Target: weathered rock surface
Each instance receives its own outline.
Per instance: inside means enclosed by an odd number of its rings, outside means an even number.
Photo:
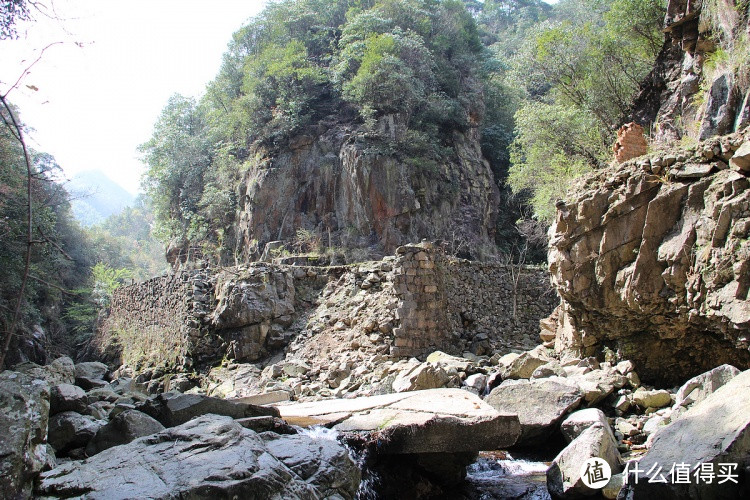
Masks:
[[[84,415],[71,411],[66,411],[52,416],[49,421],[49,426],[48,443],[59,453],[64,453],[76,448],[82,448],[87,446],[88,442],[92,439],[104,422],[98,421],[93,416]]]
[[[109,368],[106,364],[99,362],[83,362],[75,364],[75,374],[76,378],[84,378],[92,380],[105,380],[105,379],[109,372]]]
[[[588,408],[583,410],[575,411],[563,420],[560,427],[563,435],[569,443],[575,439],[587,429],[595,425],[599,425],[603,427],[608,427],[609,423],[603,412],[597,408]]]
[[[750,139],[750,130],[700,144],[695,150],[660,155],[601,170],[578,181],[565,203],[558,205],[557,219],[550,230],[549,265],[553,283],[564,301],[558,312],[556,350],[575,356],[603,355],[605,347],[634,362],[639,375],[646,381],[675,384],[724,362],[743,368],[750,367],[747,339],[750,335],[750,212],[750,182],[746,172],[726,167],[725,160]],[[692,178],[676,176],[692,163],[712,167]],[[723,161],[713,157],[714,150],[722,152]]]
[[[24,373],[34,378],[44,380],[51,386],[59,384],[74,384],[75,380],[75,366],[72,360],[68,356],[63,356],[44,366],[29,362],[22,363],[14,366],[13,371]]]
[[[72,411],[80,413],[84,412],[88,404],[88,400],[85,391],[79,387],[69,384],[59,384],[52,387],[50,391],[50,414],[52,415],[66,411]]]
[[[740,373],[740,370],[730,365],[725,364],[690,379],[681,386],[676,394],[675,405],[680,406],[686,406],[703,401],[707,397],[719,388],[727,383]]]
[[[690,469],[699,464],[709,464],[715,474],[720,472],[720,464],[737,463],[737,468],[732,472],[741,479],[736,483],[726,480],[720,485],[718,479],[709,483],[705,480],[697,481],[691,473],[688,484],[670,481],[663,483],[640,480],[636,485],[632,466],[627,486],[628,490],[626,498],[694,499],[735,498],[746,498],[749,492],[744,470],[750,463],[750,370],[738,375],[683,414],[679,419],[657,431],[648,452],[638,463],[638,468],[647,471],[656,464],[689,464]]]
[[[547,472],[547,487],[554,498],[578,498],[595,495],[598,491],[588,488],[582,481],[582,467],[588,459],[595,457],[605,460],[609,466],[613,474],[619,473],[622,469],[617,445],[609,425],[594,424],[586,429],[563,450],[556,456]]]
[[[126,410],[118,414],[107,423],[98,429],[95,434],[86,447],[86,452],[90,456],[112,447],[128,443],[137,438],[150,435],[164,430],[166,428],[162,424],[146,414],[136,410]]]
[[[0,498],[26,498],[30,496],[33,480],[36,474],[54,463],[54,457],[49,456],[46,443],[49,408],[49,385],[42,379],[12,371],[3,371],[0,375],[0,454]]]
[[[281,239],[293,239],[298,228],[314,230],[320,227],[330,228],[334,245],[345,247],[364,247],[371,244],[371,235],[388,254],[399,245],[431,236],[447,239],[458,233],[468,242],[472,252],[488,241],[494,231],[499,195],[491,169],[481,153],[478,129],[472,126],[465,132],[454,132],[453,143],[458,160],[439,164],[434,172],[408,165],[388,154],[367,154],[368,145],[356,129],[333,124],[321,128],[295,138],[288,148],[276,152],[261,148],[250,154],[255,158],[240,186],[241,203],[234,229],[237,245],[236,253],[247,260],[260,256],[266,243]],[[403,125],[401,116],[389,115],[381,118],[390,134]],[[234,259],[235,249],[228,249]]]
[[[204,499],[227,498],[284,498],[297,499],[320,498],[353,498],[359,482],[359,471],[348,455],[346,448],[334,440],[313,440],[302,436],[282,437],[272,433],[259,434],[244,428],[227,416],[206,415],[184,424],[103,452],[82,462],[64,464],[42,475],[37,494],[41,496],[65,498],[84,495],[91,499],[162,498],[189,498]]]
[[[577,407],[582,400],[582,394],[577,386],[565,383],[563,379],[554,380],[548,378],[528,380],[507,380],[491,391],[484,401],[502,413],[518,415],[521,427],[521,435],[516,444],[521,445],[531,445],[547,438],[555,429],[556,425],[562,417]]]
[[[278,410],[272,407],[259,406],[246,403],[234,402],[217,398],[194,394],[162,393],[137,406],[138,410],[154,418],[167,428],[183,424],[194,418],[208,413],[236,418],[259,416],[279,416]]]
[[[711,32],[713,23],[705,18],[701,2],[687,2],[683,0],[669,0],[667,7],[667,14],[664,21],[664,30],[667,36],[655,63],[655,67],[642,84],[640,92],[632,106],[631,118],[643,125],[652,125],[654,140],[659,141],[673,141],[697,131],[701,139],[718,134],[726,134],[748,126],[746,106],[748,93],[746,88],[743,102],[743,84],[729,71],[715,71],[707,85],[702,84],[707,72],[703,67],[705,62],[716,49],[716,41],[722,34]],[[747,23],[747,14],[732,12],[732,2],[713,9],[724,10],[719,23],[725,32],[743,30],[743,23]],[[703,100],[705,106],[698,106],[695,102]]]
[[[325,425],[341,432],[371,435],[378,440],[378,453],[385,454],[457,453],[499,449],[513,445],[520,434],[521,429],[516,415],[509,412],[498,412],[473,394],[460,389],[435,389],[350,399],[328,400],[279,406],[280,415],[291,424],[306,426],[315,425]]]

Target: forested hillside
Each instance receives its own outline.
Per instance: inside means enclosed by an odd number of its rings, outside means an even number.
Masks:
[[[0,112],[4,126],[0,127],[0,266],[2,277],[0,281],[0,323],[3,332],[0,347],[8,365],[28,359],[43,363],[48,354],[74,351],[92,336],[100,309],[105,307],[114,288],[131,279],[144,279],[164,271],[163,249],[151,235],[152,216],[149,208],[141,200],[118,215],[112,216],[99,225],[84,230],[74,218],[64,176],[60,167],[51,155],[30,149],[24,143],[28,131],[23,124],[18,110],[4,102]]]
[[[228,262],[260,257],[267,242],[283,239],[288,249],[312,247],[322,253],[354,247],[386,252],[406,239],[426,237],[448,239],[457,253],[478,258],[510,251],[522,239],[515,221],[532,213],[525,205],[527,193],[533,190],[533,214],[549,219],[555,198],[563,193],[567,179],[606,162],[616,126],[623,121],[640,80],[647,74],[662,43],[663,2],[655,0],[567,0],[552,7],[540,1],[336,1],[298,0],[274,3],[232,38],[222,68],[199,102],[175,95],[166,106],[150,141],[142,146],[149,168],[144,185],[155,207],[159,237],[173,249],[172,260],[184,259],[191,250],[210,260]],[[384,171],[393,193],[379,185],[375,171]],[[513,161],[510,183],[517,193],[508,190],[508,170]],[[481,156],[466,154],[481,144]],[[272,171],[285,170],[284,179]],[[292,201],[282,207],[279,198]]]

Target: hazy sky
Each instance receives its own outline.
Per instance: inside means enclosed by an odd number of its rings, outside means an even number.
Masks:
[[[55,0],[44,2],[53,5],[58,19],[49,19],[37,14],[35,22],[21,25],[20,39],[0,41],[0,93],[5,93],[45,46],[55,42],[63,42],[47,49],[18,87],[10,92],[7,99],[19,107],[23,121],[35,129],[31,134],[31,147],[54,155],[69,177],[80,171],[100,169],[134,194],[138,189],[143,166],[138,159],[137,146],[149,138],[155,121],[170,95],[178,93],[197,97],[203,93],[205,86],[218,72],[222,56],[233,33],[260,11],[266,2],[261,0]]]

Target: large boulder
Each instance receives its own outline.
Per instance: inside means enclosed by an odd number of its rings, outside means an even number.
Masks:
[[[47,451],[46,441],[49,410],[49,385],[44,380],[13,371],[3,371],[0,375],[0,447],[0,498],[29,498],[34,477],[47,466],[54,462],[54,457],[50,457]]]
[[[66,411],[52,416],[49,421],[49,433],[48,440],[50,445],[59,453],[64,453],[76,448],[84,448],[94,436],[104,422],[96,420],[93,416],[84,415],[71,411]]]
[[[138,405],[137,409],[149,415],[166,427],[171,427],[180,425],[192,419],[209,413],[239,418],[258,416],[279,416],[278,410],[272,407],[259,406],[246,403],[234,402],[217,398],[194,394],[162,393]]]
[[[316,439],[304,436],[281,436],[271,433],[258,434],[243,427],[227,416],[205,415],[184,424],[103,452],[80,463],[67,463],[42,475],[37,494],[44,497],[65,498],[84,495],[88,498],[126,499],[133,498],[169,499],[176,498],[210,499],[221,498],[287,498],[291,499],[330,498],[352,499],[358,486],[360,473],[344,446],[332,439]]]
[[[50,414],[52,415],[67,411],[72,411],[80,413],[84,412],[88,404],[88,398],[84,390],[77,386],[70,384],[59,384],[52,387],[50,393]]]
[[[750,370],[741,373],[700,402],[695,404],[674,422],[658,430],[654,435],[650,449],[637,465],[638,472],[632,465],[628,467],[629,472],[627,492],[621,492],[622,498],[697,499],[713,499],[748,498],[750,491],[745,472],[750,465]],[[669,480],[669,470],[673,464],[686,464],[689,470],[686,483]],[[664,483],[646,480],[648,471],[661,465],[668,480]],[[716,474],[710,482],[704,479],[697,480],[691,471],[700,464],[704,464],[707,473]],[[725,479],[728,474],[733,474],[737,482]],[[737,464],[733,469],[721,464]],[[720,482],[718,474],[723,472],[725,477]]]
[[[106,364],[99,362],[83,362],[75,365],[75,378],[84,378],[92,380],[104,380],[109,372],[109,368]]]
[[[111,447],[126,444],[140,437],[147,436],[161,431],[165,429],[163,425],[151,417],[146,414],[136,410],[126,410],[119,413],[106,424],[99,428],[94,436],[88,444],[86,449],[87,455],[93,455]]]
[[[59,384],[75,384],[75,366],[72,360],[68,356],[64,356],[54,360],[53,362],[43,366],[30,362],[21,363],[12,367],[13,371],[24,373],[36,379],[43,379],[51,386]]]
[[[315,488],[321,498],[341,498],[343,492],[349,493],[357,490],[360,482],[360,476],[358,469],[353,466],[350,456],[336,440],[337,432],[314,431],[310,432],[303,431],[294,435],[284,435],[267,431],[262,436],[266,447],[269,453],[278,459],[307,483]]]
[[[390,455],[397,454],[472,453],[482,450],[492,450],[513,446],[521,432],[517,416],[508,412],[499,412],[483,401],[476,395],[462,389],[444,388],[347,399],[334,399],[280,406],[281,416],[291,424],[303,426],[322,425],[329,426],[341,432],[377,438],[377,453]]]
[[[501,369],[501,375],[503,379],[527,379],[531,377],[535,370],[551,361],[551,358],[538,350],[533,350],[522,353],[514,359],[506,366]]]
[[[452,380],[449,374],[440,366],[430,363],[423,363],[411,369],[408,369],[398,374],[392,385],[393,390],[397,392],[416,391],[446,387]]]
[[[644,409],[655,408],[655,409],[670,406],[672,402],[671,396],[668,391],[661,389],[655,389],[649,390],[642,388],[638,388],[632,395],[632,402]]]
[[[521,426],[521,436],[516,445],[528,445],[540,442],[545,439],[556,430],[556,425],[562,417],[579,406],[582,400],[582,394],[578,387],[565,383],[563,379],[554,380],[550,378],[526,380],[507,380],[490,392],[484,401],[501,412],[518,415]]]
[[[604,460],[609,466],[612,474],[618,473],[622,470],[620,454],[617,449],[617,444],[609,425],[594,424],[586,429],[555,457],[547,472],[547,487],[554,498],[579,498],[597,494],[598,490],[592,489],[585,485],[582,478],[585,471],[584,464],[590,459],[596,457]]]
[[[682,406],[686,406],[703,401],[720,387],[727,383],[740,373],[740,370],[733,366],[724,364],[702,374],[695,376],[683,384],[676,393],[675,401],[675,405]]]
[[[441,351],[435,351],[428,355],[425,361],[440,366],[446,370],[453,368],[458,372],[465,372],[467,373],[471,370],[475,369],[476,364],[470,360],[462,357],[453,356]]]
[[[563,435],[568,442],[572,442],[575,439],[587,429],[595,425],[599,425],[603,427],[609,426],[609,422],[603,412],[597,408],[588,408],[583,410],[575,411],[563,420],[560,427]]]

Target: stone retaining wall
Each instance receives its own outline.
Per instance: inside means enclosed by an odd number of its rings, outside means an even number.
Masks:
[[[113,296],[110,314],[100,337],[107,341],[107,328],[127,326],[131,330],[143,332],[144,337],[162,335],[179,355],[172,358],[173,363],[186,367],[216,363],[222,359],[258,361],[282,349],[301,331],[308,335],[307,324],[317,308],[324,307],[334,290],[353,280],[340,279],[344,274],[359,273],[359,266],[319,267],[258,263],[253,265],[215,270],[194,270],[161,277],[118,289]],[[551,291],[546,271],[535,267],[519,267],[473,262],[446,257],[441,250],[428,243],[400,247],[382,275],[380,288],[394,291],[398,306],[392,312],[393,335],[383,336],[384,349],[395,357],[423,356],[435,350],[459,353],[467,350],[479,355],[533,347],[539,340],[539,320],[549,315],[558,303],[557,296]],[[356,314],[339,311],[343,319]],[[384,294],[382,300],[393,301],[393,295]],[[154,350],[154,338],[147,343]],[[370,287],[368,279],[361,287]]]

